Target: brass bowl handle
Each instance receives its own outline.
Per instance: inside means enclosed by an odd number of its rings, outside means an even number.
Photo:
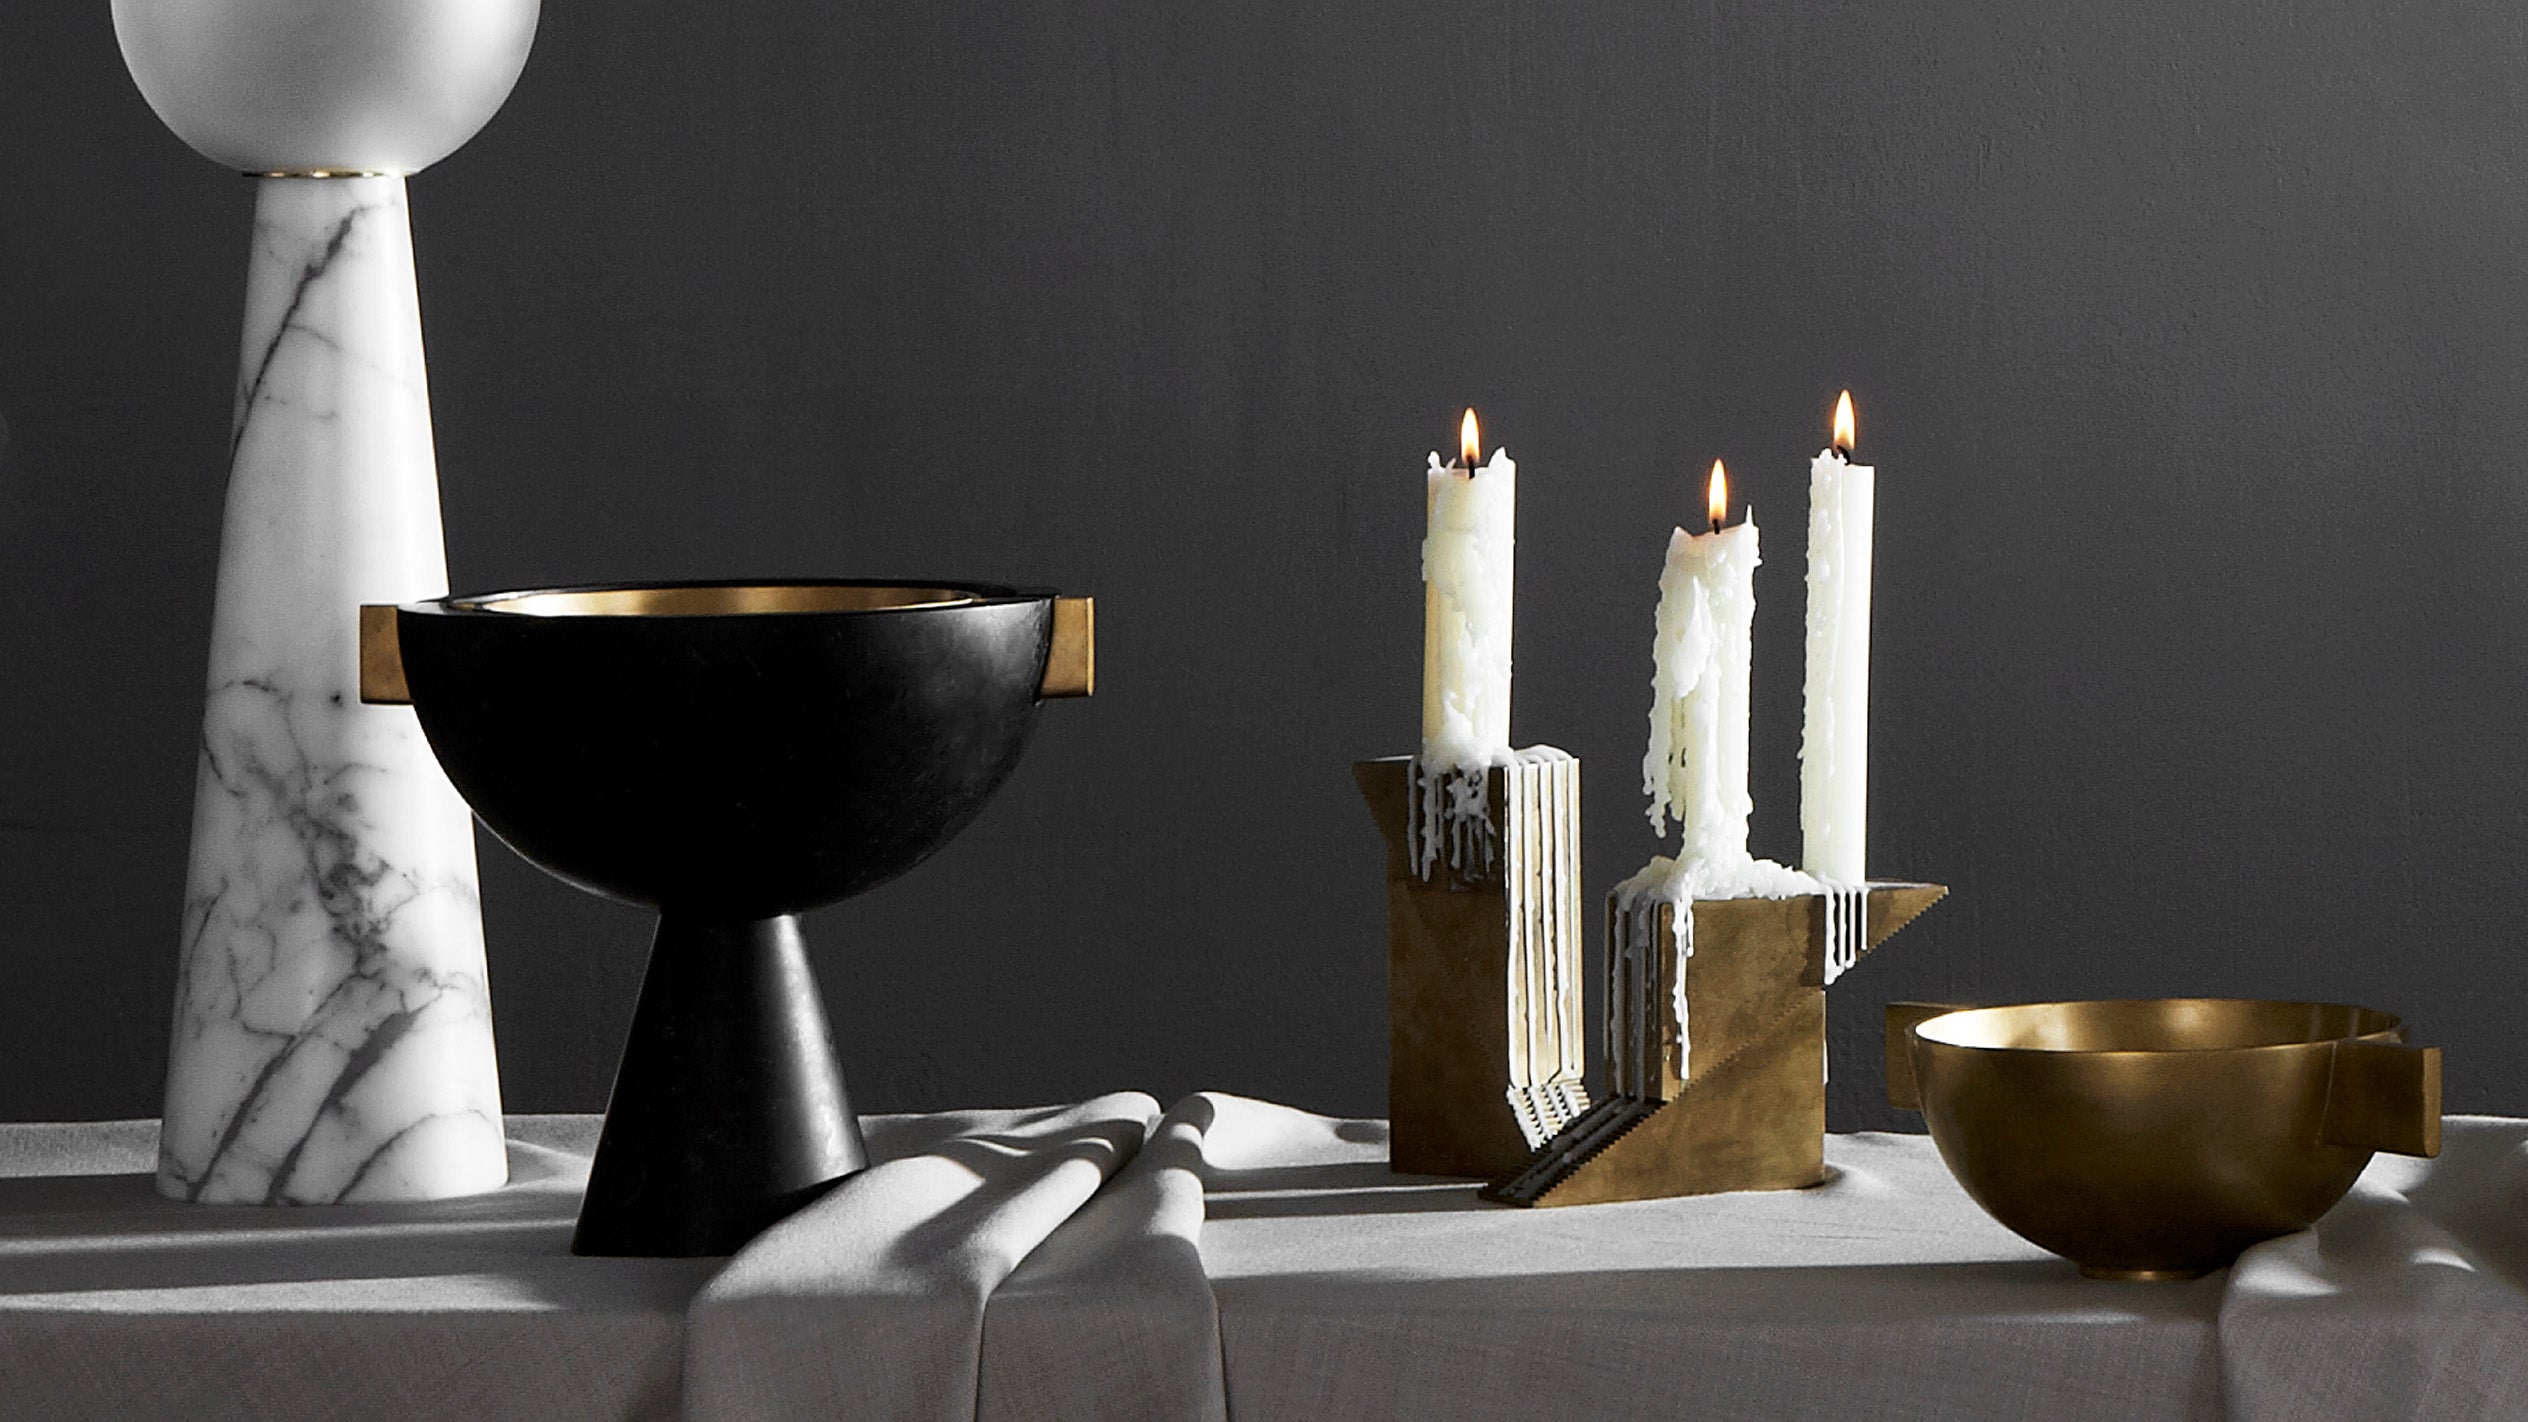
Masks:
[[[397,609],[392,605],[362,605],[359,610],[358,667],[359,699],[366,705],[411,705],[411,699],[400,655]]]
[[[1964,1009],[1960,1005],[1905,1002],[1890,1002],[1885,1009],[1885,1077],[1887,1102],[1892,1108],[1921,1110],[1920,1090],[1911,1056],[1912,1029],[1933,1017]]]
[[[2335,1043],[2320,1137],[2324,1143],[2412,1156],[2437,1157],[2441,1145],[2442,1065],[2440,1048],[2416,1048],[2397,1043],[2364,1039],[2348,1039]]]
[[[1045,667],[1039,689],[1039,698],[1089,697],[1094,690],[1094,603],[1091,597],[1056,597],[1052,605],[1052,626]]]

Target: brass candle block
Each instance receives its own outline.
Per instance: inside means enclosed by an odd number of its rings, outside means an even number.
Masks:
[[[1389,934],[1391,1167],[1398,1172],[1489,1177],[1508,1171],[1588,1109],[1583,1058],[1580,879],[1579,762],[1569,758],[1525,760],[1479,772],[1428,772],[1412,757],[1359,761],[1353,773],[1386,844]]]
[[[1834,977],[1946,895],[1934,884],[1875,883],[1821,894],[1694,902],[1682,952],[1674,903],[1609,898],[1607,1052],[1610,1095],[1538,1148],[1524,1165],[1486,1187],[1485,1198],[1522,1206],[1553,1206],[1810,1185],[1824,1179],[1825,989]]]

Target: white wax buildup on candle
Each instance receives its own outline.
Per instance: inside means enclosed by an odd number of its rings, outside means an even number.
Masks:
[[[1760,561],[1757,527],[1751,518],[1734,527],[1703,534],[1674,530],[1663,570],[1654,644],[1653,703],[1643,773],[1653,831],[1664,835],[1670,815],[1682,822],[1681,863],[1719,872],[1747,861],[1749,700],[1754,571]]]
[[[1479,469],[1444,464],[1435,452],[1429,458],[1426,536],[1421,567],[1427,595],[1421,757],[1426,767],[1476,770],[1509,760],[1516,465],[1504,449]]]
[[[1670,1003],[1681,1047],[1688,1042],[1686,966],[1693,953],[1692,903],[1698,899],[1795,896],[1819,889],[1813,877],[1773,861],[1753,859],[1747,848],[1750,699],[1754,569],[1760,564],[1759,534],[1751,513],[1740,525],[1705,534],[1674,530],[1663,571],[1654,645],[1654,696],[1643,772],[1652,826],[1663,835],[1670,815],[1681,822],[1681,847],[1676,857],[1659,856],[1615,890],[1636,940],[1615,946],[1620,955],[1646,954],[1653,905],[1671,903],[1676,954]]]
[[[1426,593],[1422,741],[1416,775],[1429,783],[1416,797],[1420,806],[1418,870],[1427,877],[1446,844],[1453,867],[1466,872],[1482,866],[1461,859],[1465,849],[1484,843],[1489,817],[1486,769],[1511,762],[1510,713],[1516,465],[1504,449],[1483,464],[1471,410],[1463,433],[1467,452],[1462,464],[1444,464],[1435,451],[1429,459],[1422,567]]]
[[[1497,843],[1491,818],[1488,768],[1429,767],[1417,759],[1410,767],[1410,802],[1415,811],[1407,826],[1409,853],[1418,873],[1426,879],[1443,858],[1460,876],[1487,877],[1497,872],[1505,849]],[[1537,745],[1509,752],[1501,764],[1516,766],[1573,759],[1568,753],[1550,745]]]
[[[1870,620],[1875,468],[1850,463],[1840,449],[1830,447],[1812,460],[1807,589],[1805,711],[1802,746],[1803,867],[1821,879],[1852,884],[1865,882]]]

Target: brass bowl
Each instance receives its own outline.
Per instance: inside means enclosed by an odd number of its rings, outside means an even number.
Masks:
[[[2440,1051],[2406,1046],[2399,1017],[2343,1004],[2209,999],[2056,1002],[1957,1010],[1898,1003],[1888,1011],[1888,1094],[1891,1105],[1920,1110],[1944,1160],[1967,1193],[2006,1227],[2100,1279],[2186,1279],[2227,1265],[2252,1243],[2307,1227],[2341,1198],[2376,1150],[2431,1157],[2440,1148]]]

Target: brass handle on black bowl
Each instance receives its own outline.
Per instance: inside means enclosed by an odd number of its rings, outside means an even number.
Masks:
[[[359,609],[358,644],[359,699],[366,705],[407,705],[412,704],[401,658],[396,606],[363,604]]]
[[[1089,597],[1055,597],[1052,604],[1052,626],[1045,669],[1038,693],[1042,699],[1092,696],[1094,687],[1094,600]]]

